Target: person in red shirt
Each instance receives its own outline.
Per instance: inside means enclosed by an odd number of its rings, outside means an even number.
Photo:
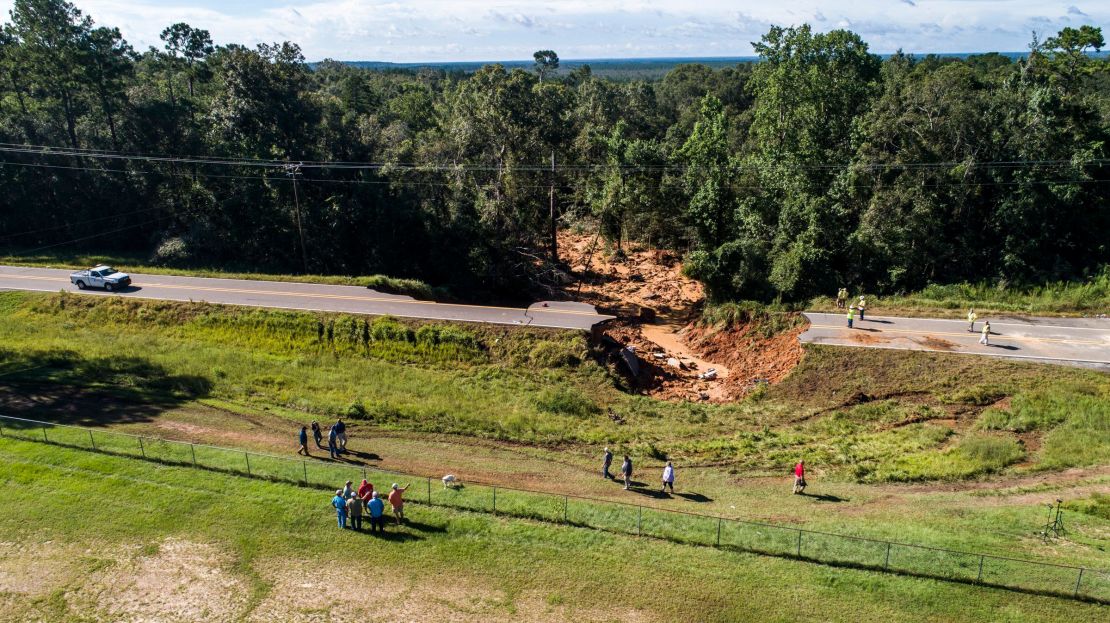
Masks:
[[[793,494],[799,494],[803,492],[806,486],[804,461],[800,461],[794,466],[794,477],[795,475],[793,490]]]
[[[357,490],[357,497],[363,502],[364,506],[371,500],[374,489],[373,484],[364,479]]]

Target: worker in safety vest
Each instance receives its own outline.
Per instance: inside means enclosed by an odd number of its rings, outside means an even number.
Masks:
[[[989,321],[985,321],[984,325],[981,332],[981,337],[978,344],[985,345],[989,345],[990,325]]]
[[[969,321],[969,325],[968,332],[974,332],[974,326],[977,319],[977,315],[974,309],[972,307],[967,315],[968,323]]]
[[[855,305],[850,306],[846,316],[847,320],[847,325],[849,329],[853,328],[853,324],[855,316],[855,312],[856,308]]]
[[[840,288],[837,294],[836,305],[839,310],[845,308],[846,303],[848,295],[846,288]]]
[[[860,320],[863,321],[865,316],[865,307],[866,309],[865,297],[861,294],[857,307],[858,307]]]

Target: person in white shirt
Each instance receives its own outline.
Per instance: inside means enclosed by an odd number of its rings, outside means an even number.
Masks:
[[[666,492],[669,487],[671,494],[675,492],[673,487],[675,476],[675,471],[672,462],[668,461],[663,471],[662,478],[662,491]]]

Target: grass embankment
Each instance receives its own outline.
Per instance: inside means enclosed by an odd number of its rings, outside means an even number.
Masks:
[[[58,253],[43,255],[14,255],[0,256],[0,265],[71,269],[75,270],[103,264],[112,266],[124,272],[178,276],[287,282],[295,282],[364,287],[387,293],[408,295],[421,300],[436,300],[443,301],[452,299],[450,291],[444,288],[431,286],[423,281],[382,275],[354,276],[330,275],[302,275],[263,273],[248,270],[238,271],[219,268],[191,267],[170,267],[153,264],[139,257],[129,256],[78,253]]]
[[[0,439],[0,493],[6,502],[0,509],[0,621],[39,621],[161,619],[200,621],[362,619],[489,621],[525,620],[628,621],[682,621],[695,611],[698,621],[1073,621],[1096,620],[1104,607],[1065,600],[657,542],[648,547],[638,539],[573,528],[411,506],[411,525],[382,538],[338,530],[327,504],[331,493],[59,448],[43,453],[41,445]]]
[[[63,387],[105,391],[125,405],[148,402],[170,404],[202,398],[272,413],[295,423],[343,415],[385,430],[445,433],[546,446],[583,447],[592,453],[603,443],[655,462],[670,456],[686,463],[703,462],[746,473],[781,473],[801,456],[830,473],[864,481],[958,479],[998,472],[1016,465],[1022,470],[1105,464],[1110,456],[1110,433],[1104,407],[1110,395],[1110,376],[1094,371],[937,354],[813,347],[788,380],[735,404],[666,403],[624,393],[613,373],[593,361],[583,334],[537,330],[409,324],[395,320],[60,295],[0,293],[0,343],[4,344],[0,382],[21,385],[15,394],[48,393]],[[132,407],[98,409],[91,419],[120,422]],[[1005,420],[1015,404],[1021,421],[1036,419],[1037,427],[1009,425]],[[24,404],[29,417],[51,414],[51,408]],[[608,407],[624,420],[616,423],[605,414]],[[980,421],[981,412],[1000,413]]]
[[[971,284],[931,285],[918,292],[900,295],[879,296],[866,293],[868,314],[919,317],[964,318],[970,308],[975,308],[980,317],[991,315],[1089,316],[1110,313],[1110,268],[1089,280],[1081,282],[1058,282],[1035,286],[1011,286],[985,283]],[[809,310],[835,312],[835,296],[814,298],[809,304]],[[853,290],[850,294],[854,301],[861,294]]]

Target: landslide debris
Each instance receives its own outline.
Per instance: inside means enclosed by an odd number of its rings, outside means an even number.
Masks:
[[[631,389],[660,399],[723,402],[738,400],[760,385],[780,382],[800,361],[803,350],[797,338],[805,324],[800,314],[786,314],[769,324],[766,317],[747,315],[716,326],[699,322],[706,298],[703,285],[683,275],[680,255],[672,251],[631,246],[618,253],[595,234],[564,231],[559,236],[560,258],[571,269],[563,294],[568,298],[590,303],[605,313],[616,315],[617,319],[601,327],[598,336],[609,363],[626,375]]]

